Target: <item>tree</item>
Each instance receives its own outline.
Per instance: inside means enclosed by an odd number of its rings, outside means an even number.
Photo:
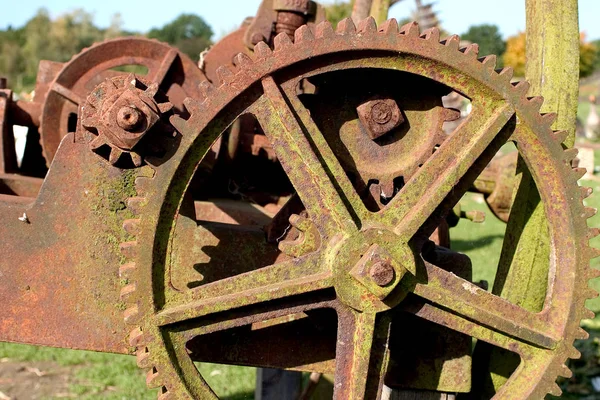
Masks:
[[[525,76],[526,50],[526,33],[521,33],[508,39],[506,51],[503,57],[504,65],[513,67],[516,76]],[[580,34],[580,77],[585,77],[591,75],[594,71],[596,67],[596,64],[598,49],[592,42],[587,42],[585,39],[585,34]]]
[[[483,25],[471,26],[467,32],[461,35],[461,39],[466,40],[479,45],[480,53],[482,55],[487,55],[494,54],[500,56],[506,51],[506,44],[502,38],[499,29],[496,25],[484,24]]]
[[[148,37],[157,39],[175,46],[195,60],[199,59],[199,54],[206,49],[212,44],[211,40],[213,32],[210,26],[199,16],[192,14],[182,14],[173,21],[160,28],[154,28],[148,33]]]
[[[350,1],[340,1],[336,0],[333,4],[326,5],[325,8],[326,17],[330,23],[331,22],[334,27],[343,19],[351,17],[354,0]]]
[[[508,38],[506,46],[506,51],[503,56],[504,65],[512,67],[516,76],[525,76],[526,50],[526,35],[524,32]]]

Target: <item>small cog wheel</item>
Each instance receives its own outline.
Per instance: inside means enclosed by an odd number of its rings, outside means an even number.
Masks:
[[[126,76],[119,76],[107,79],[95,88],[93,92],[89,95],[81,110],[81,135],[87,134],[92,136],[90,147],[95,153],[105,158],[113,165],[140,167],[143,163],[144,157],[161,155],[160,136],[174,132],[167,120],[174,106],[169,101],[160,102],[157,98],[165,97],[159,93],[158,83],[147,84],[132,74]],[[155,136],[150,139],[145,136]]]

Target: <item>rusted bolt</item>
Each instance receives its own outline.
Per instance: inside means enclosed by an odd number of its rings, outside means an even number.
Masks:
[[[141,126],[145,119],[143,113],[135,107],[129,106],[125,106],[120,108],[117,115],[117,124],[123,129],[130,132],[135,130]]]
[[[405,122],[399,107],[394,99],[374,99],[364,103],[357,108],[359,118],[365,128],[367,133],[372,140],[374,140],[384,135]]]
[[[383,287],[393,282],[395,274],[393,267],[388,263],[382,261],[378,261],[372,265],[369,271],[370,276],[373,280],[378,286]]]
[[[261,41],[265,41],[265,39],[264,35],[259,32],[256,32],[252,34],[251,39],[250,39],[252,44],[255,45],[261,42]]]

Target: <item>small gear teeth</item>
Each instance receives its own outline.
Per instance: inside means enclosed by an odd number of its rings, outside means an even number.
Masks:
[[[334,37],[335,33],[334,29],[329,21],[323,21],[316,26],[315,33],[315,37],[319,39],[324,38],[329,38]]]
[[[585,213],[581,216],[585,219],[588,219],[594,217],[597,213],[598,210],[596,208],[590,207],[585,207],[584,212]]]
[[[187,125],[186,123],[187,121],[180,117],[176,115],[174,115],[169,118],[170,123],[178,132],[183,133]],[[187,108],[188,112],[192,113],[192,110],[189,109],[187,104],[186,106],[186,110]],[[193,108],[197,105],[193,104]],[[194,102],[190,102],[188,103],[192,103]]]
[[[359,22],[359,24],[357,30],[358,33],[365,34],[373,33],[377,32],[377,25],[375,19],[371,16]]]
[[[583,318],[586,319],[594,319],[595,317],[595,313],[592,311],[586,308],[583,312]],[[576,359],[580,358],[581,354],[577,350],[578,357],[571,357],[569,358]]]
[[[571,346],[571,347],[568,348],[567,352],[567,356],[568,358],[576,360],[581,358],[581,354],[576,348]],[[584,314],[589,310],[585,309]]]
[[[504,67],[504,68],[496,70],[497,74],[498,72],[499,77],[508,83],[510,83],[513,78],[514,74],[514,69],[511,67]]]
[[[220,84],[223,85],[227,85],[234,79],[234,75],[232,71],[226,66],[220,66],[216,71],[217,76]]]
[[[563,155],[564,153],[564,160],[566,164],[566,165],[570,166],[577,156],[579,152],[578,149],[574,148],[571,148],[564,150]]]
[[[214,90],[214,86],[208,81],[204,81],[199,84],[199,88],[201,96],[200,101],[202,102],[206,100],[211,94]]]
[[[567,139],[569,136],[569,132],[565,130],[559,130],[553,132],[554,138],[560,143],[564,143]]]
[[[474,58],[477,58],[479,53],[479,48],[478,44],[474,43],[460,49],[461,52]]]
[[[130,241],[132,242],[127,242],[121,243],[119,247],[121,252],[126,258],[130,259],[134,259],[137,255],[137,241]]]
[[[577,168],[573,168],[573,172],[574,176],[577,181],[581,179],[585,175],[587,171],[586,168],[583,168],[579,167]]]
[[[131,279],[136,269],[136,267],[135,263],[131,262],[124,264],[120,266],[119,271],[119,277],[127,282]]]
[[[174,400],[174,398],[171,394],[167,389],[167,388],[163,386],[161,390],[163,392],[158,394],[158,400]]]
[[[387,20],[379,26],[378,32],[382,33],[386,35],[395,35],[399,33],[399,28],[397,20],[392,18]]]
[[[145,94],[152,98],[158,93],[159,89],[159,84],[155,82],[151,82],[153,83],[150,83],[145,91],[144,90]]]
[[[551,113],[545,113],[541,114],[542,123],[548,128],[550,129],[552,125],[553,125],[557,118],[557,114],[553,112]]]
[[[146,385],[151,389],[162,387],[162,385],[163,385],[161,381],[160,376],[156,368],[152,368],[150,369],[149,369],[146,375]]]
[[[600,257],[600,249],[590,247],[589,250],[589,255],[591,259],[597,258]],[[599,277],[600,275],[600,270],[593,268],[590,269],[591,273],[594,277]]]
[[[132,299],[135,294],[136,287],[135,284],[127,284],[121,288],[120,295],[120,300],[126,303],[131,303]]]
[[[272,51],[268,45],[264,42],[260,42],[254,46],[254,53],[257,58],[260,59],[264,59],[269,57],[272,55]]]
[[[569,369],[567,365],[563,364],[561,367],[560,376],[566,378],[566,379],[570,379],[573,375],[573,372]]]
[[[526,80],[521,80],[521,81],[513,83],[512,84],[514,88],[514,89],[518,94],[521,97],[526,97],[528,92],[529,92],[530,86],[529,82],[525,81]]]
[[[533,108],[538,115],[540,112],[540,110],[543,104],[543,97],[539,96],[532,96],[534,97],[529,97],[527,98],[529,106]]]
[[[589,197],[593,193],[593,189],[589,187],[580,187],[581,197],[583,199],[585,199]]]
[[[434,27],[429,29],[428,29],[421,33],[420,38],[427,40],[430,40],[434,42],[440,42],[440,32],[438,28]]]
[[[559,384],[553,383],[550,387],[548,391],[548,393],[554,396],[559,397],[562,395],[562,391],[558,385]]]
[[[484,67],[490,72],[495,71],[497,62],[497,57],[494,55],[489,55],[487,56],[478,58],[478,61],[483,64]]]
[[[140,344],[144,342],[144,335],[142,329],[138,327],[131,331],[128,340],[128,342],[130,346],[135,347],[139,346]]]
[[[247,54],[243,53],[238,53],[234,58],[234,65],[240,68],[242,68],[250,65],[253,63],[252,60]]]
[[[146,369],[153,367],[152,363],[151,362],[150,354],[147,347],[143,346],[139,347],[136,353],[136,362],[139,368]]]
[[[339,22],[337,26],[336,33],[340,35],[352,35],[356,34],[356,27],[353,21],[349,18],[345,18]]]
[[[589,333],[585,330],[582,328],[578,328],[575,333],[575,338],[581,340],[585,340],[589,338]]]
[[[294,42],[300,44],[300,43],[313,41],[316,39],[315,38],[311,30],[308,25],[303,25],[295,31],[294,38]]]
[[[101,135],[97,135],[90,143],[90,148],[93,150],[95,150],[105,145],[106,145],[106,141],[104,139]],[[88,125],[86,126],[90,126],[92,125]]]
[[[440,43],[445,46],[454,50],[458,51],[460,43],[460,37],[457,35],[452,35],[447,38],[441,41]]]
[[[134,325],[140,322],[139,308],[137,304],[133,304],[124,311],[124,320],[126,324]]]
[[[274,51],[277,52],[284,50],[289,47],[293,45],[293,44],[290,38],[285,32],[281,32],[275,37],[274,42]]]
[[[588,240],[594,239],[596,237],[600,235],[600,229],[595,227],[591,227],[593,228],[588,228],[587,237]]]
[[[404,35],[408,37],[418,37],[420,36],[420,32],[419,27],[417,23],[413,21],[406,24],[402,26],[399,30],[400,34]]]
[[[111,150],[109,158],[109,162],[114,165],[117,164],[124,152],[122,150],[115,147],[114,146]]]

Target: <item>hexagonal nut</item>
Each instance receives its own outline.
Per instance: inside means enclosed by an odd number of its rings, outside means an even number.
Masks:
[[[405,122],[403,115],[395,100],[390,98],[377,98],[368,101],[362,104],[356,109],[360,120],[365,128],[370,138],[374,140],[382,136],[401,125]]]
[[[373,244],[350,271],[351,276],[366,287],[369,291],[377,297],[382,300],[389,295],[396,285],[404,276],[408,271],[393,259],[389,253],[376,244]]]
[[[132,150],[155,124],[160,118],[157,107],[152,108],[147,102],[143,100],[135,90],[129,89],[122,93],[119,97],[101,116],[101,121],[105,128],[103,132],[113,145],[125,150]],[[122,128],[125,124],[121,121],[124,115],[123,109],[130,109],[139,111],[138,121],[130,126],[128,130]]]

